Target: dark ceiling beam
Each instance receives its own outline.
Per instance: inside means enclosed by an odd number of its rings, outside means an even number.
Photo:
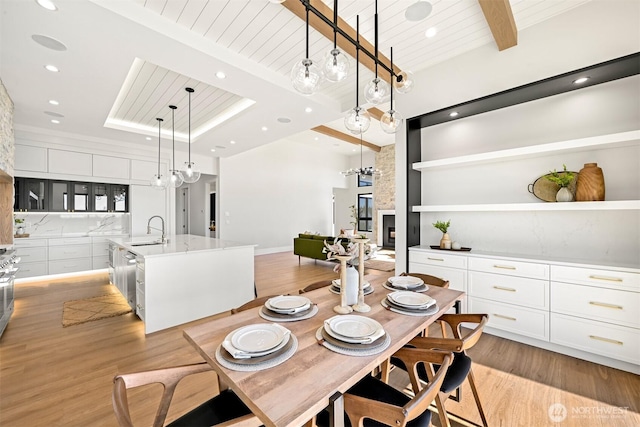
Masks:
[[[331,41],[332,46],[334,35],[333,28],[314,14],[310,12],[309,17],[309,25],[325,37]],[[306,12],[305,7],[300,0],[286,0],[281,4],[305,22],[306,19]],[[354,45],[338,33],[337,42],[338,47],[353,58],[356,58],[356,49]],[[310,0],[309,4],[333,22],[333,10],[320,0]],[[338,27],[355,40],[357,35],[355,29],[347,24],[342,18],[338,17]],[[375,72],[375,61],[365,54],[360,53],[360,63],[371,70]],[[375,46],[360,36],[360,45],[369,52],[375,53]],[[379,77],[389,83],[391,79],[388,71],[379,69],[378,72]],[[378,55],[378,60],[383,64],[390,69],[391,65],[390,60],[379,52]],[[402,70],[394,64],[393,68],[396,74],[400,73]],[[327,45],[327,51],[331,46]]]
[[[381,147],[377,145],[371,143],[364,140],[361,141],[360,139],[353,136],[336,130],[327,126],[322,125],[312,128],[311,130],[352,144],[360,146],[361,144],[366,147],[376,152],[381,152]]]
[[[486,20],[490,28],[495,41],[500,52],[501,51],[517,45],[517,29],[509,1],[510,0],[478,0]]]

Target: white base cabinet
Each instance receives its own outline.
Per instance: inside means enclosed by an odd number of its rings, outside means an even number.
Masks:
[[[409,249],[409,271],[430,274],[449,280],[467,293],[467,312],[490,314],[486,332],[539,347],[628,371],[640,374],[640,268],[635,266],[594,265],[568,260],[538,259],[480,252],[452,254],[420,246]]]

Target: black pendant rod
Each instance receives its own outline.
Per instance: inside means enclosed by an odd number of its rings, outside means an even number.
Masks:
[[[337,25],[332,22],[332,21],[310,4],[310,0],[299,0],[305,6],[307,13],[310,11],[348,41],[357,48],[359,48],[371,59],[378,65],[394,76],[399,83],[404,78],[400,75],[398,75],[384,63],[379,61],[377,57],[372,53],[360,46],[359,41],[355,40]],[[308,24],[307,26],[307,32],[308,30]]]
[[[377,0],[375,2],[374,26],[374,30],[375,34],[374,37],[375,47],[374,45],[375,53],[375,77],[377,80],[378,76],[378,61],[379,63],[378,56],[378,13]],[[359,40],[358,38],[358,42],[359,44]],[[391,76],[392,80],[393,76]]]
[[[390,110],[393,111],[393,84],[391,84],[390,91]],[[391,69],[393,69],[393,47],[391,47],[390,50],[390,61]],[[391,79],[392,81],[392,76]]]
[[[158,122],[158,132],[159,136],[158,141],[158,170],[157,174],[158,180],[160,177],[160,159],[161,139],[161,122],[164,120],[161,118],[155,118]]]
[[[169,107],[172,111],[172,166],[172,174],[175,174],[175,122],[175,118],[174,114],[176,108],[177,110],[177,106],[173,105],[169,105]]]
[[[359,53],[360,49],[359,48],[359,15],[357,15],[357,23],[356,27],[357,35],[356,33],[358,43],[356,45],[356,108],[360,107],[359,106]]]
[[[307,6],[306,11],[306,56],[305,58],[309,59],[309,9]]]
[[[189,93],[188,98],[188,110],[189,108],[188,115],[188,140],[189,144],[188,151],[188,159],[189,167],[191,166],[190,147],[191,143],[191,139],[190,135],[191,131],[191,95],[194,91],[194,89],[189,87],[188,87],[184,89]]]
[[[334,26],[337,27],[338,25],[338,0],[334,0]],[[338,48],[337,47],[337,33],[334,28],[334,49]]]

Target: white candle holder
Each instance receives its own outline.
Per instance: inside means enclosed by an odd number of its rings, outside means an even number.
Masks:
[[[353,310],[357,312],[369,312],[372,308],[364,302],[364,283],[365,285],[364,273],[365,244],[370,240],[366,238],[357,238],[355,239],[351,239],[359,245],[359,258],[358,265],[359,279],[359,283],[358,302],[352,306]]]
[[[346,262],[351,259],[351,256],[340,255],[336,255],[332,257],[339,260],[341,264],[340,273],[340,305],[335,306],[333,309],[336,312],[340,314],[349,314],[354,310],[347,304],[346,287],[347,278],[346,269]]]

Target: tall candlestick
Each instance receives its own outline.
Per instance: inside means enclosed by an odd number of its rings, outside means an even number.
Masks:
[[[353,310],[348,304],[347,306],[346,285],[347,280],[346,273],[346,262],[351,259],[351,256],[339,255],[335,255],[334,258],[339,260],[341,264],[340,273],[340,305],[335,306],[333,309],[336,312],[340,314],[347,314],[352,312]]]
[[[359,247],[359,260],[358,264],[359,278],[359,285],[358,302],[352,306],[353,310],[357,312],[369,312],[372,308],[364,302],[364,283],[365,285],[364,273],[365,244],[370,240],[362,237],[357,239],[353,239],[354,242],[358,243]]]

